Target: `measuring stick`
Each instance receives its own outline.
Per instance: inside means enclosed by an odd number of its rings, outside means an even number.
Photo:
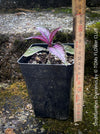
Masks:
[[[85,12],[86,0],[73,0],[72,3],[73,10],[74,24],[74,48],[75,52],[74,57],[74,122],[81,121],[82,121],[83,107],[83,92],[84,76],[84,67],[85,51]]]

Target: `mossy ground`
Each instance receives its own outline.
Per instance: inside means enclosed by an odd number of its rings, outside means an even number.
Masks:
[[[87,15],[92,22],[94,19],[100,19],[100,13],[96,12],[98,13],[94,12],[86,12],[86,17]]]
[[[3,108],[4,109],[11,112],[12,114],[12,112],[16,112],[18,110],[23,107],[24,103],[28,103],[25,101],[29,101],[28,93],[26,89],[26,85],[24,81],[20,82],[16,82],[10,85],[9,85],[6,87],[1,84],[0,91],[0,112]]]
[[[45,118],[46,119],[41,118],[37,118],[40,120],[46,123],[42,126],[47,130],[47,134],[83,134],[99,134],[100,132],[100,115],[99,117],[100,109],[100,98],[98,95],[98,109],[97,107],[98,113],[98,126],[94,126],[95,120],[94,116],[95,112],[95,108],[94,110],[95,104],[95,98],[94,100],[95,92],[95,82],[94,77],[90,76],[85,76],[84,91],[84,99],[83,116],[83,121],[81,122],[74,123],[73,118],[73,92],[72,94],[71,107],[69,119],[65,121],[61,121],[53,119],[49,119]],[[1,86],[0,89],[0,111],[3,109],[1,108],[5,108],[5,106],[9,108],[10,111],[14,113],[17,109],[17,111],[21,109],[23,107],[24,103],[24,101],[28,101],[28,99],[29,99],[27,90],[26,85],[24,81],[18,81],[14,83],[5,88]],[[98,87],[98,91],[99,93],[100,82],[100,77],[98,83],[99,83]]]
[[[57,13],[64,13],[71,14],[72,12],[72,11],[71,7],[58,7],[56,8],[50,7],[48,8],[35,8],[31,9],[33,8],[27,9],[22,8],[8,9],[3,9],[5,8],[1,9],[0,8],[0,13],[15,13],[20,11],[29,12],[39,12],[43,11]]]
[[[97,29],[98,33],[98,39],[100,42],[100,22],[98,20],[97,22],[91,25],[88,25],[86,28],[86,37],[89,41],[93,42],[94,40],[94,35],[96,34],[95,30],[96,31],[95,29]]]
[[[84,99],[83,116],[83,121],[81,122],[74,123],[73,120],[73,111],[70,115],[69,119],[66,121],[61,121],[50,119],[46,119],[46,125],[45,123],[44,128],[48,130],[48,134],[50,132],[56,132],[56,134],[60,133],[65,134],[79,134],[77,133],[82,134],[80,133],[85,134],[99,134],[100,132],[100,115],[99,117],[100,110],[100,106],[99,108],[100,104],[100,98],[98,95],[98,109],[97,107],[98,113],[98,126],[94,126],[95,119],[94,117],[95,111],[94,109],[95,105],[94,94],[95,96],[94,82],[94,78],[92,77],[85,77],[84,92]],[[98,88],[100,87],[100,83],[99,82]],[[72,107],[73,109],[73,106]]]
[[[97,22],[91,25],[88,25],[86,29],[86,33],[85,37],[86,35],[85,41],[86,39],[85,51],[86,49],[85,54],[85,74],[88,75],[90,74],[93,75],[94,71],[93,72],[94,66],[94,59],[93,61],[94,57],[94,45],[97,40],[98,55],[98,59],[100,59],[100,52],[99,54],[100,50],[99,44],[100,40],[100,22]],[[100,66],[98,66],[98,71],[100,71]],[[98,60],[98,64],[100,64],[100,60]]]
[[[23,12],[43,12],[41,11],[46,12],[51,12],[55,14],[57,13],[61,13],[70,14],[71,16],[72,12],[72,7],[60,7],[52,8],[54,7],[45,8],[41,8],[35,7],[37,8],[24,9],[26,8],[14,8],[8,9],[2,8],[0,9],[0,13],[14,13],[22,11]],[[100,10],[96,11],[98,10],[92,8],[91,6],[88,11],[87,9],[86,12],[86,16],[90,17],[89,18],[89,20],[91,20],[92,22],[92,20],[100,18]]]

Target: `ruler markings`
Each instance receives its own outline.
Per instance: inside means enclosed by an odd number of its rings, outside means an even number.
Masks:
[[[74,68],[74,119],[75,123],[77,121],[82,121],[83,104],[83,90],[84,74],[84,63],[85,47],[84,37],[85,31],[85,10],[86,0],[74,0],[72,1],[74,6],[73,13],[75,25],[74,29],[75,35],[75,42],[74,40],[75,46],[75,52],[74,59],[75,63]]]

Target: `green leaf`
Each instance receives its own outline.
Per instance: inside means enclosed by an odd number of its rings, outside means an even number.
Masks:
[[[33,46],[35,47],[31,47],[22,55],[26,57],[27,57],[32,55],[40,51],[47,51],[47,49],[39,46]]]
[[[68,45],[64,45],[65,52],[69,53],[74,55],[74,48],[72,48],[72,47]]]

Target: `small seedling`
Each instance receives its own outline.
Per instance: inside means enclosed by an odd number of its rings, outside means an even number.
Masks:
[[[40,27],[37,27],[37,30],[40,31],[41,35],[34,36],[26,38],[27,40],[30,39],[37,39],[41,40],[46,43],[48,44],[48,48],[46,49],[44,47],[36,46],[30,48],[25,52],[23,56],[27,57],[32,55],[40,51],[46,50],[45,51],[50,51],[48,52],[54,55],[60,59],[65,65],[67,65],[67,61],[66,52],[73,54],[74,54],[74,50],[73,48],[69,46],[65,46],[60,43],[57,43],[53,44],[53,39],[55,35],[58,31],[60,28],[61,27],[57,28],[50,33],[48,29]]]

